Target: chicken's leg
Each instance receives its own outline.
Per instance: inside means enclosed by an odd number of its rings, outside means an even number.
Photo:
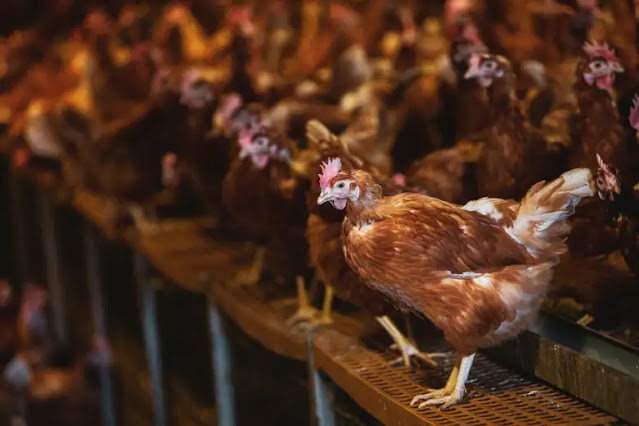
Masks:
[[[320,318],[314,323],[326,325],[333,323],[332,314],[332,306],[334,294],[334,290],[332,286],[325,284],[325,291],[322,312]]]
[[[474,358],[475,354],[462,357],[459,363],[459,366],[454,368],[445,387],[441,389],[435,390],[425,394],[415,396],[411,402],[411,406],[423,401],[419,404],[419,408],[429,405],[440,405],[442,409],[446,409],[458,403],[463,399],[465,391],[465,386]]]
[[[158,232],[160,228],[157,220],[148,217],[141,206],[137,204],[130,204],[128,208],[129,213],[133,219],[137,230],[144,235],[150,235]]]
[[[240,285],[245,285],[249,286],[256,285],[259,281],[261,277],[264,262],[265,252],[265,247],[261,246],[256,248],[252,264],[248,269],[241,271],[237,274],[235,278],[235,282]]]
[[[432,367],[436,367],[437,363],[432,358],[445,356],[447,354],[439,353],[430,354],[421,352],[407,337],[403,335],[388,316],[383,316],[375,318],[390,335],[395,343],[391,347],[400,350],[402,355],[398,359],[393,361],[392,364],[403,363],[405,367],[411,367],[411,358],[415,357],[423,361]]]
[[[298,307],[295,313],[287,320],[287,324],[292,325],[301,322],[307,322],[312,320],[317,314],[318,310],[310,304],[308,294],[305,285],[304,278],[300,276],[297,276],[296,280],[298,299]]]
[[[308,299],[304,285],[303,280],[300,282],[301,277],[298,277],[298,297],[300,301],[300,305],[296,314],[288,320],[289,323],[308,322],[314,325],[325,325],[333,323],[332,314],[332,306],[334,291],[332,286],[325,284],[325,292],[323,306],[320,314],[318,317],[319,310],[311,306]]]

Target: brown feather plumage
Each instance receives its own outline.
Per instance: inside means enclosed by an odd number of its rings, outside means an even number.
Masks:
[[[371,175],[360,170],[343,171],[333,178],[322,196],[331,197],[350,191],[342,229],[346,261],[370,287],[386,295],[397,308],[425,316],[442,329],[448,342],[463,355],[474,353],[478,348],[493,345],[518,334],[529,324],[542,302],[552,277],[552,269],[565,249],[564,239],[570,227],[567,219],[581,198],[592,195],[591,176],[587,168],[568,172],[549,184],[536,184],[519,205],[510,201],[482,199],[464,208],[420,194],[405,193],[381,198],[380,187]],[[490,213],[486,207],[492,203],[494,207]]]

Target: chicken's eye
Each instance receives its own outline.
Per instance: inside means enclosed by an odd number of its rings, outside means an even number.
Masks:
[[[344,182],[340,182],[335,186],[339,189],[343,189],[345,187],[345,183]]]
[[[594,70],[599,70],[601,69],[606,65],[602,62],[604,61],[597,60],[592,62],[591,63],[591,68]]]
[[[489,70],[494,70],[497,66],[496,62],[491,60],[484,62],[483,67]]]
[[[263,146],[262,147],[267,145],[267,139],[264,137],[260,137],[256,139],[254,143],[259,146]]]

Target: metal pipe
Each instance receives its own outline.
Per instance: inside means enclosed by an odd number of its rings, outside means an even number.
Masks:
[[[307,332],[307,362],[311,403],[311,420],[310,424],[316,426],[336,426],[336,422],[335,413],[330,403],[334,398],[327,379],[323,377],[320,372],[316,367],[314,361],[314,350],[313,345],[314,331]]]
[[[212,286],[207,282],[205,288],[207,299],[210,340],[214,378],[216,405],[218,413],[218,424],[221,426],[233,426],[236,424],[235,413],[234,392],[231,375],[232,365],[229,343],[224,324],[224,319],[219,309],[214,300]]]
[[[26,279],[27,263],[27,248],[26,244],[27,240],[24,213],[24,190],[23,183],[19,175],[19,172],[9,165],[9,188],[13,230],[12,235],[15,256],[14,261],[15,267],[13,272],[15,285],[22,287]]]
[[[224,323],[224,318],[216,303],[213,294],[213,287],[208,279],[204,278],[202,282],[206,296],[209,321],[209,333],[211,345],[211,361],[213,364],[213,376],[215,388],[215,403],[218,414],[218,424],[221,426],[235,426],[235,394],[233,388],[233,381],[231,377],[232,362],[230,346]]]
[[[39,204],[40,218],[42,229],[43,248],[44,249],[47,281],[47,285],[52,308],[54,332],[57,340],[64,343],[68,342],[68,331],[66,319],[66,313],[64,292],[61,280],[58,244],[56,229],[56,211],[50,196],[44,191],[40,191]]]
[[[97,335],[107,337],[107,332],[106,324],[105,305],[102,290],[99,255],[99,250],[96,232],[89,223],[85,222],[84,229],[84,237],[86,256],[87,281],[95,331]],[[113,387],[109,366],[98,366],[101,398],[101,405],[103,424],[105,426],[116,426],[116,421],[115,408],[113,394]]]
[[[158,426],[167,426],[167,421],[164,391],[160,341],[157,324],[157,312],[154,288],[150,280],[147,262],[143,255],[139,251],[134,251],[134,262],[135,278],[138,290],[141,307],[141,318],[152,389],[152,395],[155,425]]]

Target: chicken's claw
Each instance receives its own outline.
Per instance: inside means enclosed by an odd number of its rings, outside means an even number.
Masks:
[[[432,406],[439,405],[441,410],[445,410],[454,405],[458,404],[462,399],[463,395],[452,394],[446,395],[440,397],[432,396],[428,396],[436,393],[437,392],[433,392],[423,395],[416,395],[411,402],[411,406],[422,400],[424,401],[419,404],[418,408],[422,408],[425,406]]]
[[[419,408],[427,406],[439,405],[441,410],[445,410],[458,403],[464,398],[465,390],[465,384],[468,377],[468,373],[472,364],[475,354],[462,357],[458,365],[453,368],[444,388],[440,389],[429,389],[428,393],[415,396],[412,400],[410,405],[413,406],[419,402]]]
[[[294,314],[286,321],[287,325],[295,325],[301,323],[313,322],[314,319],[318,316],[319,310],[311,306],[300,306]]]
[[[432,358],[438,358],[445,357],[447,353],[426,353],[422,352],[413,344],[408,341],[404,341],[401,348],[396,342],[390,346],[391,350],[401,351],[401,356],[390,362],[392,366],[403,365],[406,367],[411,367],[411,360],[415,358],[422,361],[431,367],[437,367],[437,362]]]
[[[235,275],[234,280],[235,283],[240,286],[252,286],[257,285],[260,281],[262,274],[265,252],[265,247],[259,245],[255,251],[252,263],[249,267],[240,271]]]

